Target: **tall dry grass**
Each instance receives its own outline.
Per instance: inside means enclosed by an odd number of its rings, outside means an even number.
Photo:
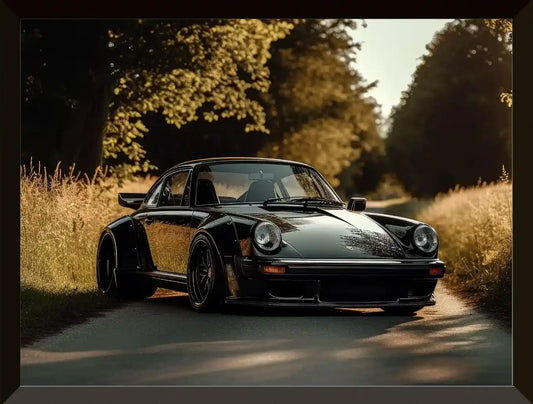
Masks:
[[[473,298],[480,304],[510,320],[512,299],[511,288],[512,248],[512,186],[505,180],[498,183],[486,184],[484,183],[472,188],[458,188],[446,194],[438,195],[432,204],[419,212],[418,219],[432,225],[440,236],[440,256],[447,264],[446,282],[456,289]]]
[[[97,242],[102,228],[111,221],[132,211],[117,204],[117,192],[146,192],[153,182],[153,178],[130,180],[119,186],[118,182],[99,169],[91,176],[74,175],[74,168],[65,174],[57,167],[51,175],[38,165],[34,167],[31,162],[29,167],[21,167],[20,180],[20,255],[22,339],[38,331],[44,321],[52,322],[51,311],[56,311],[55,316],[66,315],[64,305],[75,305],[80,301],[84,307],[73,307],[69,309],[74,315],[78,314],[75,309],[90,310],[96,296],[97,287],[95,270]]]

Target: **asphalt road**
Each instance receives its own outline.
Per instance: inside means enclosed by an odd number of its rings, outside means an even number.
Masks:
[[[321,385],[415,385],[419,384],[496,385],[511,385],[511,333],[481,314],[465,306],[463,302],[439,285],[436,292],[437,305],[423,309],[415,316],[390,316],[379,310],[262,310],[237,308],[224,313],[210,314],[195,313],[188,308],[186,296],[176,294],[133,303],[41,340],[21,350],[21,385]]]

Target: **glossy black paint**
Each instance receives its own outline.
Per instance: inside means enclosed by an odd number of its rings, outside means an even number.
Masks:
[[[378,223],[394,237],[398,240],[401,246],[405,252],[406,258],[414,258],[421,257],[436,258],[438,255],[438,247],[433,253],[427,254],[416,249],[413,244],[412,234],[416,226],[423,223],[416,220],[390,215],[375,213],[365,213],[365,215]]]
[[[304,164],[272,159],[228,158],[202,160],[184,163],[170,169],[157,180],[140,205],[138,194],[123,194],[118,198],[123,206],[140,206],[136,212],[115,221],[106,227],[114,236],[117,252],[117,280],[124,276],[142,276],[162,287],[184,291],[189,247],[199,233],[206,235],[212,244],[224,273],[227,303],[360,307],[422,306],[435,304],[432,294],[437,281],[443,275],[429,275],[429,269],[437,267],[445,269],[444,263],[437,259],[438,250],[431,254],[423,254],[414,247],[411,234],[420,222],[406,218],[360,211],[362,198],[353,203],[354,212],[342,207],[312,205],[243,203],[239,205],[211,206],[195,206],[196,175],[203,164],[217,162],[261,161],[280,164]],[[152,192],[162,188],[162,183],[170,176],[185,170],[191,172],[184,193],[190,203],[186,206],[151,206],[148,202]],[[283,243],[279,249],[270,253],[261,252],[252,242],[252,229],[259,221],[269,221],[280,227]],[[284,265],[287,273],[278,275],[266,274],[262,270],[265,265]],[[182,263],[170,268],[175,255]],[[169,250],[171,255],[162,257]]]
[[[138,209],[141,205],[144,199],[146,194],[142,193],[119,193],[118,196],[118,201],[120,205],[126,207],[134,209]]]
[[[348,201],[347,208],[348,210],[361,212],[365,210],[366,208],[366,198],[357,197],[353,197]]]

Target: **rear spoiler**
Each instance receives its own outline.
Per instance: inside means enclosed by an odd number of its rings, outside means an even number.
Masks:
[[[137,210],[141,205],[146,195],[145,193],[119,193],[118,196],[118,201],[120,205],[126,207]]]

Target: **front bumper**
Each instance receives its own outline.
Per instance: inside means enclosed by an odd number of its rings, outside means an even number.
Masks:
[[[438,279],[442,277],[445,271],[445,263],[437,259],[421,260],[392,260],[388,259],[360,260],[316,260],[290,259],[254,260],[245,258],[235,263],[240,276],[238,293],[225,299],[227,303],[267,306],[308,307],[352,307],[357,308],[426,306],[435,304],[433,293]],[[263,272],[263,266],[285,266],[285,274],[268,274]],[[442,273],[433,276],[430,272],[430,268],[442,268]]]

